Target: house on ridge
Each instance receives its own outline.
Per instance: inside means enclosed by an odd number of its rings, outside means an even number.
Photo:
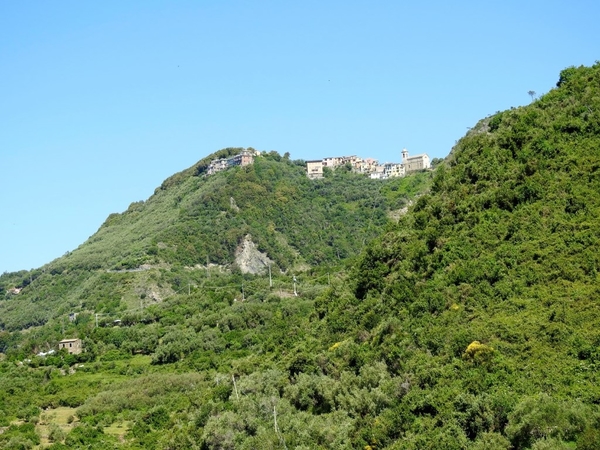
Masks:
[[[420,154],[412,156],[409,156],[408,152],[405,147],[402,152],[402,164],[404,168],[405,173],[408,173],[421,170],[428,169],[430,168],[430,162],[428,154]]]

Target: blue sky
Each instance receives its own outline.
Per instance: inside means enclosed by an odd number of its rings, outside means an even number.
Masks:
[[[124,211],[131,202],[148,198],[164,179],[220,148],[236,146],[291,153],[292,159],[317,159],[325,156],[354,154],[399,162],[402,148],[436,157],[446,157],[454,143],[479,119],[500,110],[529,103],[529,90],[542,94],[554,87],[562,68],[592,64],[600,58],[600,3],[593,1],[434,1],[412,2],[388,1],[149,1],[54,1],[0,2],[0,206],[0,272],[36,268],[77,247],[96,231],[109,213]]]

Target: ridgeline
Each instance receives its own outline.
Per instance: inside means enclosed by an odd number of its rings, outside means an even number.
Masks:
[[[16,330],[47,323],[48,319],[83,311],[106,314],[113,314],[139,306],[141,295],[151,303],[188,288],[188,284],[199,286],[210,271],[241,274],[236,255],[246,240],[250,240],[258,251],[270,260],[274,274],[303,272],[311,268],[343,265],[347,258],[356,256],[366,243],[381,233],[389,220],[387,215],[399,210],[430,184],[431,173],[421,173],[410,177],[378,181],[341,169],[330,173],[323,180],[308,180],[303,161],[292,161],[272,151],[256,158],[253,164],[206,176],[205,170],[210,160],[236,153],[243,149],[232,148],[219,151],[205,158],[192,167],[165,180],[148,200],[132,203],[124,213],[110,215],[96,233],[77,249],[36,270],[4,274],[0,278],[0,288],[4,293],[13,288],[21,289],[19,295],[8,295],[0,305],[0,328]],[[260,269],[265,274],[266,263]]]

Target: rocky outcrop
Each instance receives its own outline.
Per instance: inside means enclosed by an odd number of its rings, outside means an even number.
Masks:
[[[268,270],[268,266],[273,262],[268,256],[257,249],[249,234],[245,236],[243,241],[236,251],[235,262],[240,269],[242,273],[257,274],[263,274]]]

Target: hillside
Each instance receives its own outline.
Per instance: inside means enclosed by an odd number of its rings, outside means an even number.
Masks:
[[[389,219],[430,185],[431,173],[422,173],[401,179],[375,180],[342,169],[327,173],[323,180],[308,180],[302,161],[292,161],[273,152],[256,159],[253,165],[204,176],[209,160],[237,153],[241,149],[224,149],[166,180],[147,201],[133,203],[124,214],[112,214],[91,238],[74,251],[32,272],[4,273],[0,278],[0,287],[7,293],[0,303],[0,404],[0,448],[54,443],[53,448],[89,446],[104,448],[126,438],[128,448],[164,446],[161,428],[133,431],[147,419],[130,417],[165,402],[169,409],[159,409],[164,419],[179,410],[179,401],[193,393],[194,398],[214,396],[215,405],[231,394],[228,385],[213,391],[213,374],[219,378],[235,364],[237,376],[279,368],[281,348],[314,346],[318,341],[310,325],[313,300],[331,284],[339,283],[346,264],[391,223]],[[129,391],[140,383],[163,386],[149,398],[109,413],[82,409],[106,389],[134,400]],[[236,262],[237,251],[249,240],[271,261],[272,276],[244,274]],[[65,351],[38,356],[56,349],[58,341],[67,336],[82,339],[86,353],[69,356]],[[184,442],[198,435],[186,428]],[[295,364],[295,356],[290,354],[284,364]],[[197,420],[208,420],[207,409]],[[26,422],[15,426],[14,420]]]
[[[600,63],[592,67],[569,68],[561,72],[557,87],[527,106],[497,113],[480,121],[458,143],[434,175],[430,188],[396,223],[385,220],[387,210],[397,210],[427,182],[428,174],[377,184],[342,170],[310,183],[298,164],[273,154],[251,167],[202,178],[202,163],[167,180],[151,199],[107,220],[95,236],[76,251],[33,273],[3,274],[3,286],[22,284],[24,292],[1,301],[0,318],[16,330],[28,320],[32,303],[46,315],[39,326],[22,331],[0,332],[0,347],[6,354],[0,365],[0,449],[41,444],[50,448],[289,449],[600,449],[600,359],[598,249],[600,242]],[[259,249],[275,261],[273,287],[267,275],[244,275],[232,265],[236,247],[249,233]],[[82,338],[86,353],[33,356],[52,347],[61,336]],[[71,323],[59,311],[62,294],[82,313]],[[43,287],[54,296],[34,295],[36,283]],[[150,284],[163,299],[151,300]],[[202,268],[208,252],[213,269]],[[93,317],[91,311],[106,311],[107,316]],[[151,269],[130,272],[146,263]]]
[[[507,448],[508,442],[515,448],[575,448],[600,448],[598,428],[600,334],[597,326],[600,315],[599,265],[600,221],[600,63],[590,68],[567,69],[561,73],[557,88],[525,107],[503,111],[481,121],[457,144],[444,166],[439,168],[430,193],[420,198],[409,215],[367,249],[354,271],[353,297],[336,297],[320,302],[333,341],[353,329],[355,336],[367,335],[367,353],[376,360],[384,360],[393,373],[410,378],[415,388],[400,405],[412,412],[399,428],[388,432],[417,442],[444,434],[447,448],[462,448],[471,441],[494,440],[494,446],[481,448]]]
[[[412,198],[427,187],[431,175],[424,173],[396,180],[374,181],[360,175],[338,170],[321,180],[308,180],[302,161],[291,161],[272,152],[257,158],[253,165],[235,168],[205,177],[206,166],[211,159],[237,153],[242,149],[224,149],[199,161],[196,165],[165,180],[148,200],[134,203],[123,214],[111,214],[95,234],[74,251],[36,270],[1,275],[0,288],[4,292],[16,287],[22,289],[18,296],[7,294],[0,302],[0,328],[15,330],[45,323],[50,319],[77,312],[112,314],[140,306],[140,297],[149,305],[191,286],[198,287],[211,272],[240,273],[235,254],[245,242],[264,256],[256,271],[264,273],[269,259],[274,274],[299,273],[318,265],[335,266],[358,254],[366,242],[377,236],[388,222],[388,214],[403,207]]]

